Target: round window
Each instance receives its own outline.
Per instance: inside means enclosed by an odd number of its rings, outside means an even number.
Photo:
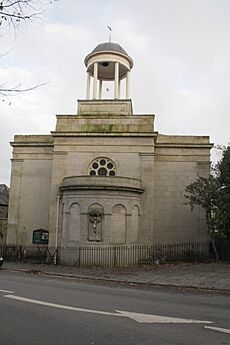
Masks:
[[[110,161],[107,165],[108,170],[109,169],[112,169],[113,167],[113,165]]]
[[[89,175],[94,176],[114,176],[116,175],[115,166],[111,159],[102,157],[104,158],[98,158],[93,161],[90,165],[89,170]]]
[[[96,163],[93,163],[92,167],[95,169],[99,168],[98,167],[98,163],[94,162]]]
[[[107,170],[105,168],[101,167],[100,169],[99,167],[98,174],[100,176],[106,176],[107,174]]]

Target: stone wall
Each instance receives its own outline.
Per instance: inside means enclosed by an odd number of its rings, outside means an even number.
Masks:
[[[13,154],[11,178],[11,186],[9,202],[9,214],[7,236],[7,244],[31,244],[33,230],[41,228],[48,230],[49,226],[48,222],[50,205],[50,191],[52,168],[52,146],[50,136],[15,136],[15,140],[12,144],[14,148]]]
[[[127,103],[128,115],[118,114],[119,104],[115,106],[111,115],[100,112],[87,114],[87,102],[81,110],[83,115],[58,115],[56,130],[49,136],[14,136],[13,152],[8,232],[8,244],[31,244],[33,230],[41,228],[50,231],[49,243],[50,247],[61,246],[65,262],[73,249],[80,245],[96,245],[178,243],[193,241],[206,241],[206,229],[203,211],[198,208],[191,212],[189,206],[185,205],[185,187],[198,176],[207,176],[209,172],[210,148],[209,138],[200,136],[167,136],[154,132],[154,115],[134,115],[130,113],[131,105]],[[100,157],[106,157],[115,164],[116,177],[89,176],[89,167],[93,160]],[[92,207],[102,210],[103,218],[95,229],[89,221],[89,214]]]
[[[192,241],[203,242],[207,241],[207,231],[203,209],[197,207],[191,212],[190,206],[186,205],[185,192],[185,187],[199,176],[208,176],[210,172],[210,150],[209,137],[181,136],[171,136],[159,135],[155,148],[155,162],[153,172],[153,182],[154,186],[153,207],[154,222],[153,231],[153,243],[180,243]]]

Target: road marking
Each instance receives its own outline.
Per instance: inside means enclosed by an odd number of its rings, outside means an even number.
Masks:
[[[15,292],[11,291],[0,289],[0,292],[12,294]]]
[[[224,333],[230,334],[230,329],[220,328],[218,327],[204,326],[205,329],[208,329]]]
[[[116,310],[116,312],[120,313],[122,317],[127,317],[136,321],[136,322],[143,323],[191,323],[204,323],[209,324],[214,322],[208,321],[196,320],[190,319],[176,318],[172,317],[168,317],[157,315],[142,314],[138,313],[123,311]]]
[[[87,309],[79,308],[68,306],[52,303],[39,300],[31,299],[13,295],[5,295],[4,297],[20,301],[35,304],[42,305],[50,307],[77,311],[90,313],[106,315],[113,316],[119,316],[121,315],[117,314],[109,312],[93,310]]]
[[[24,302],[40,305],[51,307],[82,312],[102,315],[111,316],[122,317],[131,319],[139,323],[195,323],[204,323],[209,324],[213,322],[207,321],[187,319],[168,317],[161,316],[157,315],[153,315],[137,313],[125,311],[121,311],[117,310],[114,312],[110,312],[95,310],[80,308],[62,305],[33,299],[12,295],[5,295],[4,297]]]

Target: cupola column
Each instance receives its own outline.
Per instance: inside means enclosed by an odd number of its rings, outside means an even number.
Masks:
[[[115,81],[114,94],[114,98],[117,99],[119,98],[119,62],[115,62],[115,79],[114,77]]]
[[[126,81],[126,99],[130,99],[130,71],[127,72]]]
[[[103,84],[102,80],[99,80],[99,99],[102,99],[102,84],[103,86],[102,82]]]
[[[93,92],[93,99],[97,99],[97,92],[98,76],[98,64],[96,61],[94,64],[94,77]]]
[[[90,74],[91,73],[87,72],[87,84],[86,95],[86,99],[90,99],[90,81],[91,79]]]

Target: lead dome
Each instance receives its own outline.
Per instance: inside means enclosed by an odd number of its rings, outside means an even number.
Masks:
[[[110,42],[99,43],[93,50],[92,53],[104,51],[113,51],[121,53],[128,56],[128,55],[124,48],[121,47],[118,43]]]

